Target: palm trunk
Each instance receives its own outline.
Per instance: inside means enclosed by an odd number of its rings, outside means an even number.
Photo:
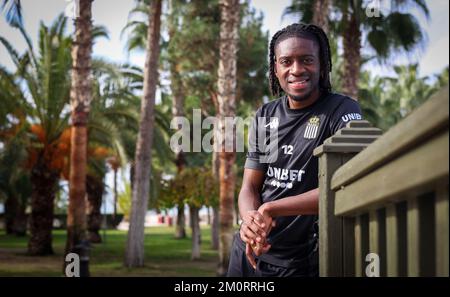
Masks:
[[[92,34],[91,13],[92,0],[79,0],[79,14],[74,21],[75,25],[75,38],[72,49],[72,58],[73,62],[71,95],[72,121],[71,146],[70,162],[71,166],[69,180],[69,202],[67,220],[67,230],[66,253],[77,253],[80,257],[80,276],[89,276],[89,266],[88,246],[86,230],[86,177],[87,155],[86,156],[88,138],[87,133],[87,122],[90,102],[92,98],[91,71]]]
[[[313,24],[320,26],[328,35],[329,32],[329,25],[328,18],[330,3],[333,0],[314,0],[314,5]]]
[[[54,200],[58,182],[59,173],[48,169],[43,159],[40,159],[33,168],[31,172],[32,193],[31,202],[31,207],[32,209],[30,221],[30,231],[31,235],[28,244],[28,253],[31,255],[48,255],[53,254],[52,241],[52,233],[54,210]]]
[[[347,20],[345,23],[345,31],[343,37],[344,59],[343,91],[343,93],[352,98],[356,100],[358,97],[358,83],[360,71],[361,57],[360,53],[361,43],[361,36],[360,25],[358,20],[354,13],[350,14],[349,19],[347,13],[345,13],[343,17]]]
[[[220,235],[218,275],[225,275],[228,265],[233,234],[233,225],[235,174],[233,168],[236,156],[234,149],[230,152],[225,151],[225,143],[230,144],[235,144],[235,132],[225,134],[225,117],[235,117],[236,77],[236,65],[238,45],[239,11],[239,0],[222,0],[219,2],[221,13],[220,40],[220,54],[218,74],[218,97],[219,107],[220,147],[219,157],[220,161]]]
[[[192,241],[191,260],[201,259],[200,258],[201,253],[200,250],[201,240],[201,236],[199,220],[199,208],[197,207],[191,206],[189,207],[190,213],[190,224],[192,232]]]
[[[91,243],[101,243],[102,239],[99,231],[101,227],[102,220],[101,211],[102,200],[104,191],[104,185],[103,180],[87,174],[86,180],[87,202],[88,202],[87,213],[88,238]]]
[[[161,18],[161,0],[156,0],[151,2],[150,8],[147,41],[147,53],[145,66],[143,98],[141,104],[141,119],[136,147],[135,164],[135,179],[133,189],[129,231],[127,241],[125,263],[126,267],[138,267],[144,265],[144,223],[147,210],[149,194],[151,167],[151,154],[153,138],[154,114],[155,95],[158,72],[159,47]]]

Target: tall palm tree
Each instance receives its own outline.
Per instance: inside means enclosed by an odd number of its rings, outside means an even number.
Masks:
[[[134,179],[132,203],[130,218],[130,227],[128,233],[125,260],[125,265],[128,267],[144,266],[144,229],[145,215],[147,211],[149,192],[149,186],[151,170],[151,155],[153,140],[154,114],[154,110],[156,87],[158,76],[158,66],[161,20],[162,0],[152,0],[149,9],[149,23],[147,35],[147,52],[144,73],[144,84],[143,95],[141,103],[141,114],[138,137],[136,144],[135,167],[135,175]]]
[[[55,162],[59,149],[58,144],[62,133],[67,125],[69,116],[65,108],[69,102],[70,80],[69,72],[70,68],[70,53],[71,39],[64,35],[66,20],[61,15],[50,28],[41,23],[38,43],[40,56],[36,56],[34,52],[29,38],[23,29],[20,30],[29,47],[23,55],[19,55],[10,43],[1,36],[0,41],[8,51],[16,67],[17,85],[22,84],[30,95],[27,99],[33,108],[27,110],[26,121],[31,123],[29,130],[34,136],[28,149],[29,153],[29,165],[31,169],[31,179],[32,185],[30,237],[28,247],[28,252],[33,255],[43,255],[53,253],[52,244],[53,203],[60,173],[62,169],[61,162]],[[25,99],[24,95],[10,99],[12,101]]]
[[[239,0],[220,0],[221,19],[220,34],[220,55],[218,73],[218,94],[220,131],[221,137],[219,144],[220,172],[220,233],[219,260],[218,275],[225,275],[228,265],[233,233],[233,222],[235,182],[235,173],[233,169],[236,156],[236,152],[225,152],[225,143],[234,144],[235,137],[235,133],[225,134],[225,117],[234,117],[236,105],[235,103],[236,95],[236,68],[239,33]]]
[[[85,202],[86,188],[87,140],[87,126],[89,110],[89,106],[92,99],[91,64],[92,40],[91,8],[93,0],[81,0],[78,2],[79,8],[79,14],[75,18],[75,36],[72,48],[72,73],[70,99],[71,107],[71,122],[72,126],[71,143],[69,190],[69,203],[67,217],[67,236],[65,252],[68,253],[74,252],[80,255],[80,276],[89,276],[88,258],[88,250],[86,234],[86,209]]]

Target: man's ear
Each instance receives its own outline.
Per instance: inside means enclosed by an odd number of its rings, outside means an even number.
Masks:
[[[277,74],[277,70],[276,65],[277,61],[275,57],[274,60],[274,74]]]

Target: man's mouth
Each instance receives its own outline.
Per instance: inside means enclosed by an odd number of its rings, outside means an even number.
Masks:
[[[309,78],[306,78],[302,79],[297,79],[289,81],[288,82],[291,87],[296,88],[302,88],[306,86],[309,81]]]

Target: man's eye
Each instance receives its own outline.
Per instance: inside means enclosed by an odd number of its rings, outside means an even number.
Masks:
[[[288,60],[280,60],[280,64],[283,65],[287,65],[291,62]]]
[[[303,59],[303,62],[306,64],[311,64],[315,61],[314,60],[313,58],[307,58]]]

